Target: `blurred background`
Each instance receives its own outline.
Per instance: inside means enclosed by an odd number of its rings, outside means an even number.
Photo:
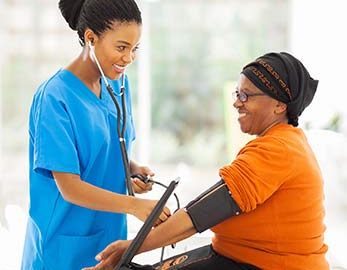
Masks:
[[[183,178],[177,190],[182,206],[218,179],[218,168],[230,162],[241,147],[250,137],[240,134],[230,94],[234,89],[241,68],[256,57],[271,51],[287,51],[292,53],[304,63],[313,77],[321,81],[314,101],[301,117],[300,125],[306,132],[320,164],[325,179],[326,197],[326,241],[330,247],[328,256],[332,269],[342,269],[347,267],[345,252],[347,243],[347,108],[345,99],[347,95],[345,68],[347,57],[346,15],[347,1],[343,0],[154,0],[138,0],[143,16],[143,35],[137,60],[127,72],[131,82],[137,138],[132,156],[136,160],[149,165],[156,173],[156,179],[165,183],[177,176]],[[28,114],[33,94],[39,84],[68,63],[80,53],[77,34],[69,29],[59,12],[56,0],[0,0],[0,115],[1,119],[0,138],[0,269],[7,270],[19,269],[28,204]],[[167,249],[166,256],[210,242],[208,232],[179,244],[176,250]],[[131,236],[139,229],[140,223],[130,217],[129,222]],[[153,252],[151,257],[138,256],[139,261],[159,261],[159,253]],[[150,197],[159,197],[163,190],[156,187]],[[175,206],[171,201],[173,211]]]

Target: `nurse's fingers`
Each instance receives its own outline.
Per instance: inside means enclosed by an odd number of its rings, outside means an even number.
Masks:
[[[118,252],[119,247],[118,246],[116,242],[115,242],[106,247],[106,249],[104,250],[96,256],[96,259],[100,261],[98,264],[93,267],[90,267],[84,268],[81,270],[113,270],[116,265],[121,257],[122,253],[123,252]]]
[[[114,268],[114,267],[105,261],[103,261],[99,263],[96,265],[97,266],[84,268],[81,270],[113,270]]]
[[[135,192],[141,194],[141,193],[145,193],[151,190],[152,190],[153,183],[145,183],[142,181],[136,178],[134,178],[132,182],[133,182],[133,187]]]
[[[151,190],[153,185],[153,182],[145,182],[137,178],[134,179],[134,180],[136,184],[142,188],[142,189],[147,190]]]
[[[168,217],[172,216],[171,215],[171,212],[169,208],[165,206],[163,209],[163,213]]]
[[[101,262],[109,257],[112,253],[116,251],[118,247],[117,248],[117,243],[119,241],[117,241],[115,242],[114,242],[110,244],[101,252],[96,256],[96,260],[101,261]]]
[[[132,240],[119,240],[110,244],[101,252],[96,256],[96,260],[100,261],[100,265],[103,266],[108,264],[106,263],[117,263],[118,261],[121,257],[130,244]],[[100,268],[95,268],[98,269]]]
[[[104,260],[99,263],[93,268],[91,269],[96,270],[113,270],[116,265],[116,263],[114,257],[117,257],[113,255],[111,255],[108,259]]]
[[[170,210],[166,207],[165,206],[162,212],[157,220],[154,225],[155,226],[157,226],[162,223],[166,221],[171,215],[171,214]]]

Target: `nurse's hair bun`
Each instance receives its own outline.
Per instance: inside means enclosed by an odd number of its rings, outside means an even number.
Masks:
[[[59,3],[59,9],[60,9],[63,16],[69,25],[71,29],[76,30],[77,30],[78,21],[80,16],[81,11],[86,0],[60,0]]]

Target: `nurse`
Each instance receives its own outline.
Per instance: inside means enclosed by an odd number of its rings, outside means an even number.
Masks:
[[[61,69],[39,86],[32,103],[30,114],[29,134],[30,138],[29,160],[30,164],[30,199],[29,214],[21,269],[46,270],[79,269],[95,263],[94,255],[110,242],[127,238],[127,227],[126,214],[131,214],[144,221],[155,205],[156,201],[141,199],[126,195],[127,192],[124,169],[117,131],[117,111],[101,77],[102,73],[107,77],[107,81],[113,89],[118,103],[122,104],[119,92],[126,67],[134,61],[141,33],[141,14],[134,0],[60,0],[59,5],[62,14],[72,29],[77,31],[82,51],[69,65]],[[132,142],[135,136],[128,79],[124,76],[126,115],[126,124],[125,139],[127,152],[130,152]],[[130,159],[129,166],[130,173],[152,176],[154,172]],[[145,184],[136,178],[131,180],[134,192],[141,193],[151,190],[151,184]],[[160,216],[160,221],[165,221],[170,214],[167,207]]]

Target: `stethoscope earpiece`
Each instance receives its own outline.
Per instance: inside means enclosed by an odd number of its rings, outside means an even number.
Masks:
[[[98,63],[97,59],[95,55],[95,48],[92,42],[93,41],[88,41],[88,45],[90,52],[91,56],[93,59],[94,60]]]
[[[88,45],[91,50],[95,49],[94,48],[92,41],[88,41]]]

